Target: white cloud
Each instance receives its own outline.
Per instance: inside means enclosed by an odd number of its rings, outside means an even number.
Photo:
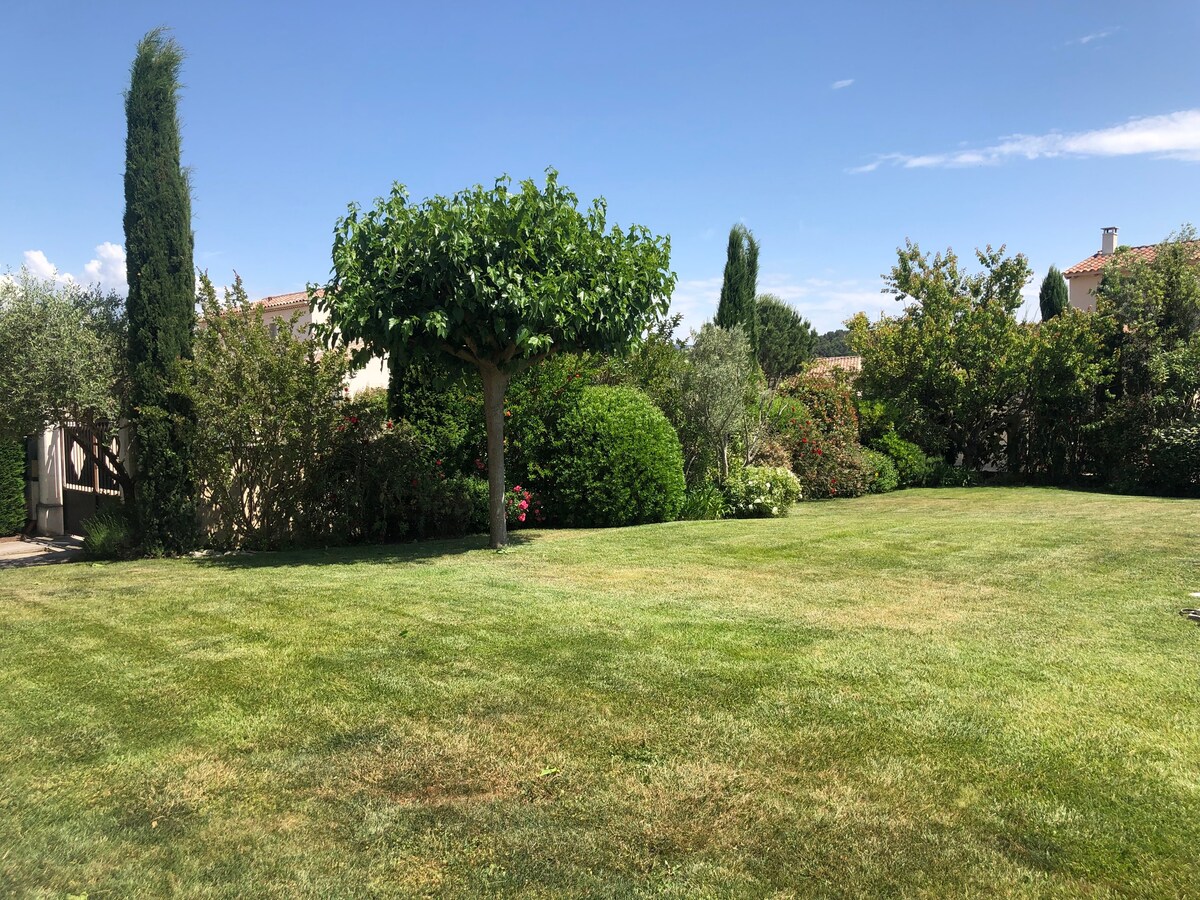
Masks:
[[[898,166],[904,168],[965,167],[1000,164],[1015,159],[1106,157],[1145,155],[1200,163],[1200,108],[1162,115],[1134,118],[1123,124],[1091,131],[1068,133],[1053,132],[1042,135],[1012,135],[988,147],[922,155],[892,153],[879,155],[873,162],[847,170],[852,173],[872,172],[882,166]]]
[[[42,250],[29,250],[24,252],[24,267],[34,276],[41,279],[50,279],[66,283],[73,281],[70,275],[60,275],[56,267],[48,259]]]
[[[836,81],[831,84],[831,89],[836,90],[844,89],[855,83],[855,79],[851,78],[852,79],[845,79]]]
[[[1103,39],[1110,36],[1120,29],[1115,28],[1110,28],[1097,32],[1091,33],[1075,39],[1065,42],[1069,45],[1077,44],[1082,45],[1086,45]]]
[[[82,281],[87,284],[98,284],[103,290],[113,290],[122,295],[128,294],[128,286],[126,276],[126,255],[123,246],[109,242],[105,242],[95,248],[97,256],[85,265]]]
[[[95,248],[96,257],[84,265],[82,278],[59,270],[40,249],[24,251],[24,268],[37,278],[52,279],[61,284],[72,284],[81,283],[87,286],[97,285],[104,290],[114,290],[123,296],[128,293],[125,252],[122,246],[109,242],[104,242]]]

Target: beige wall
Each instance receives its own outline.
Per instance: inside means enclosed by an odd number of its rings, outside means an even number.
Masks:
[[[313,311],[305,306],[289,306],[264,311],[264,323],[269,324],[287,325],[299,309],[300,314],[296,322],[296,329],[311,332],[312,326],[326,320],[328,314],[322,310]],[[388,388],[389,376],[386,358],[371,360],[367,365],[351,374],[348,383],[352,395],[369,388]]]
[[[1089,312],[1095,308],[1095,298],[1092,293],[1098,288],[1101,278],[1101,273],[1075,275],[1068,279],[1069,295],[1070,306]]]

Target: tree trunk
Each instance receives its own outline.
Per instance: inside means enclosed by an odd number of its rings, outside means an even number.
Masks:
[[[483,383],[488,459],[490,548],[497,549],[504,547],[507,541],[506,532],[504,443],[504,398],[510,377],[493,366],[480,369]]]

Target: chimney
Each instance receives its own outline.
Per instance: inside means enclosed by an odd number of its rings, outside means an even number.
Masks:
[[[1101,255],[1111,255],[1115,252],[1117,245],[1117,240],[1118,228],[1114,226],[1110,226],[1102,228],[1102,236]]]

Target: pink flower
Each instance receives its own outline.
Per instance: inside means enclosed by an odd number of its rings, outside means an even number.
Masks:
[[[520,493],[522,490],[521,486],[518,485],[513,488],[514,493]]]
[[[521,500],[518,505],[518,509],[524,510],[528,509],[529,503],[525,500]]]
[[[517,516],[519,522],[524,522],[526,519],[526,514],[523,512]]]

